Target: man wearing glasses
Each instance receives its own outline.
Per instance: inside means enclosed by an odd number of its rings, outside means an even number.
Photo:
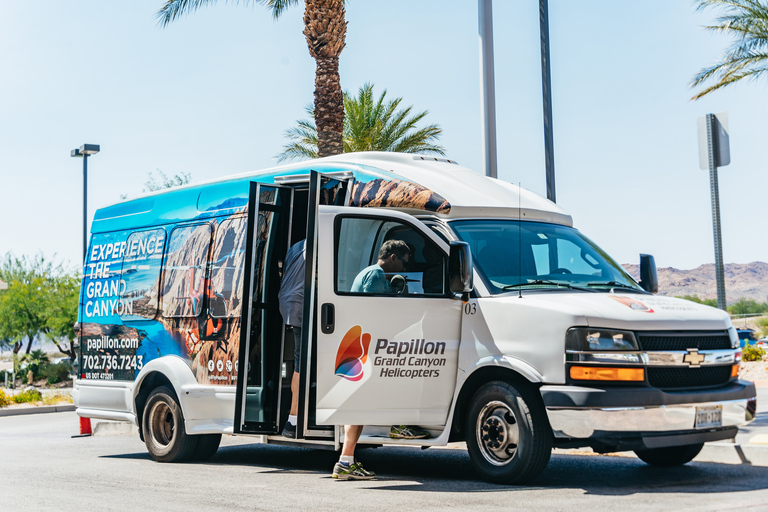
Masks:
[[[351,292],[364,293],[394,293],[386,274],[397,274],[405,271],[410,261],[411,255],[410,249],[406,243],[400,240],[388,240],[381,246],[377,263],[362,270],[356,277],[351,288]]]

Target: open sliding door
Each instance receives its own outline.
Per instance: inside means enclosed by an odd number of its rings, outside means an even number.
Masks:
[[[306,252],[305,290],[303,320],[301,358],[299,388],[297,438],[327,438],[335,436],[333,427],[318,426],[316,417],[317,371],[316,346],[318,334],[316,329],[317,321],[317,273],[333,272],[332,268],[318,268],[317,262],[318,248],[318,210],[320,205],[348,206],[350,198],[350,183],[353,175],[327,175],[312,171],[310,175],[309,190],[309,205],[307,225]]]
[[[280,282],[280,270],[277,262],[284,259],[288,241],[292,200],[292,188],[251,182],[249,194],[243,301],[236,393],[234,433],[273,434],[278,432],[278,419],[281,397],[281,373],[283,329],[277,298]]]

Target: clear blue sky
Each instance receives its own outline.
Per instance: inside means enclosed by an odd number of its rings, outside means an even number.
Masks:
[[[81,259],[82,163],[68,152],[84,143],[101,144],[102,152],[89,160],[89,212],[119,200],[121,194],[139,195],[149,172],[159,169],[169,175],[188,171],[196,181],[273,166],[284,142],[283,132],[304,116],[304,106],[312,100],[315,67],[301,32],[303,7],[292,8],[275,22],[263,7],[224,3],[202,9],[161,30],[154,17],[163,0],[102,1],[0,0],[0,253],[31,254],[39,252],[75,263]],[[654,254],[659,267],[691,268],[714,260],[708,173],[698,168],[696,119],[709,112],[729,112],[732,164],[719,172],[725,262],[768,261],[768,237],[764,236],[768,83],[743,83],[692,103],[688,81],[700,68],[715,62],[729,40],[701,29],[715,18],[713,12],[696,13],[692,1],[550,0],[551,58],[558,203],[573,215],[575,225],[622,263],[637,263],[640,251]],[[448,156],[483,173],[477,8],[476,0],[390,0],[386,2],[351,0],[347,5],[348,35],[340,66],[342,87],[353,92],[368,80],[420,110],[430,110],[428,120],[441,125]],[[545,195],[537,0],[495,1],[494,6],[495,55],[500,178]]]

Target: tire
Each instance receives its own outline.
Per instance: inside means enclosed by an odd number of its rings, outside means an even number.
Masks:
[[[172,390],[164,385],[153,390],[149,396],[143,413],[143,431],[147,448],[153,459],[159,462],[182,462],[190,459],[194,453],[198,443],[198,436],[192,436],[187,434],[184,427],[184,416],[175,394]]]
[[[634,453],[643,461],[650,465],[662,467],[668,467],[684,465],[689,462],[699,454],[703,447],[703,443],[696,444],[641,450],[635,450]]]
[[[482,386],[475,394],[471,400],[465,425],[466,441],[471,461],[482,478],[490,483],[515,484],[528,482],[536,478],[548,464],[551,454],[553,437],[544,406],[535,388],[524,384],[512,384],[500,381],[493,381]]]
[[[206,461],[213,457],[217,451],[222,438],[222,434],[204,434],[192,436],[197,438],[197,445],[193,454],[190,460],[201,462]]]

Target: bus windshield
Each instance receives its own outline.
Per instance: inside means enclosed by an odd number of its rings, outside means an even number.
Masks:
[[[624,270],[603,251],[574,228],[547,223],[499,219],[489,220],[455,220],[449,224],[460,239],[470,245],[476,268],[492,293],[497,294],[526,289],[574,289],[596,292],[607,292],[613,289],[646,293]]]

